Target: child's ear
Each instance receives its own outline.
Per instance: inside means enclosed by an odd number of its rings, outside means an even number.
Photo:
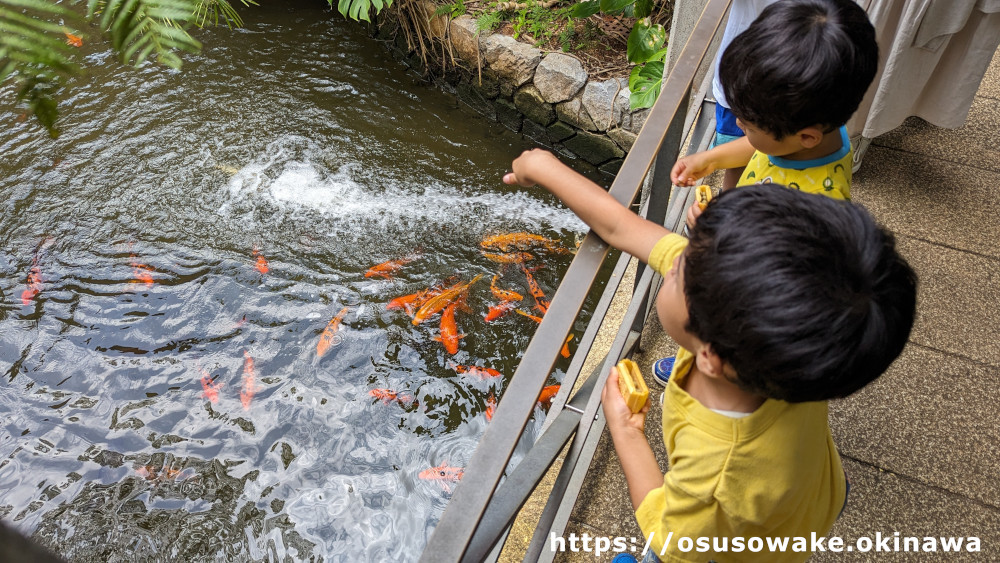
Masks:
[[[810,149],[815,147],[823,140],[824,134],[822,129],[816,125],[811,127],[807,127],[796,133],[796,135],[803,148]]]
[[[703,374],[713,377],[724,377],[725,362],[713,351],[710,344],[705,343],[698,348],[695,359],[698,370]]]

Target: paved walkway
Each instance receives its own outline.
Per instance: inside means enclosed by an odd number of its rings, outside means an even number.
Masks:
[[[866,207],[897,236],[899,249],[920,276],[917,320],[907,349],[883,377],[848,399],[832,402],[831,425],[852,485],[848,506],[831,533],[853,543],[856,538],[881,536],[945,536],[980,537],[982,553],[957,556],[950,554],[820,553],[814,561],[909,560],[1000,561],[1000,55],[999,51],[977,94],[965,127],[947,131],[913,118],[902,127],[874,140],[852,187],[853,199]],[[605,434],[566,532],[601,537],[636,537],[641,542],[617,459]],[[660,329],[654,317],[645,329],[639,363],[647,373],[652,360],[672,353],[676,347]],[[667,466],[656,403],[647,420],[647,433],[663,468]],[[556,561],[596,561],[592,554],[557,555]]]

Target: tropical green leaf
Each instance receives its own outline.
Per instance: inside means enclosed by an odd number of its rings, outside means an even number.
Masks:
[[[664,66],[663,61],[652,61],[633,68],[629,75],[630,105],[632,110],[651,107],[658,96],[662,85]]]
[[[589,0],[587,1],[579,2],[574,5],[570,11],[570,15],[575,18],[580,18],[580,19],[589,17],[599,12],[601,8],[601,4],[600,0]]]
[[[600,8],[602,12],[614,14],[622,11],[628,6],[637,0],[599,0]]]
[[[667,35],[662,25],[658,24],[651,24],[648,17],[636,22],[627,39],[627,59],[634,63],[642,63],[655,60],[657,53],[663,49]]]
[[[636,0],[634,7],[634,17],[641,19],[649,17],[653,11],[654,5],[654,0]]]

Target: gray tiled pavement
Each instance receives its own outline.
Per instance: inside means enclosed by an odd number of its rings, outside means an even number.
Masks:
[[[831,533],[848,539],[898,532],[905,536],[980,536],[982,553],[958,555],[899,553],[821,553],[813,561],[919,560],[924,561],[1000,561],[1000,51],[979,89],[965,127],[946,131],[911,117],[901,128],[875,139],[854,182],[853,196],[897,235],[899,249],[919,274],[918,318],[908,348],[881,379],[849,398],[831,403],[831,425],[853,485],[848,506]],[[618,463],[606,435],[592,464],[567,531],[607,537],[639,535]],[[642,352],[636,359],[647,373],[652,360],[672,353],[675,347],[652,318],[643,334]],[[666,464],[659,428],[659,405],[655,403],[647,420],[647,433],[663,468]],[[592,554],[557,555],[556,561],[596,561]],[[505,552],[505,560],[517,560],[516,555]]]

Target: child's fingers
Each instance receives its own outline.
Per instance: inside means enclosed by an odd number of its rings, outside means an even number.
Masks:
[[[687,167],[687,164],[684,159],[681,159],[676,162],[671,171],[671,181],[676,185],[683,185],[683,182],[687,180],[684,178],[684,173]]]
[[[686,223],[689,229],[693,229],[697,220],[700,215],[702,211],[700,207],[696,201],[688,209],[686,215]]]
[[[506,173],[503,177],[503,182],[506,184],[516,184],[517,180],[516,175],[512,172],[508,173]]]

